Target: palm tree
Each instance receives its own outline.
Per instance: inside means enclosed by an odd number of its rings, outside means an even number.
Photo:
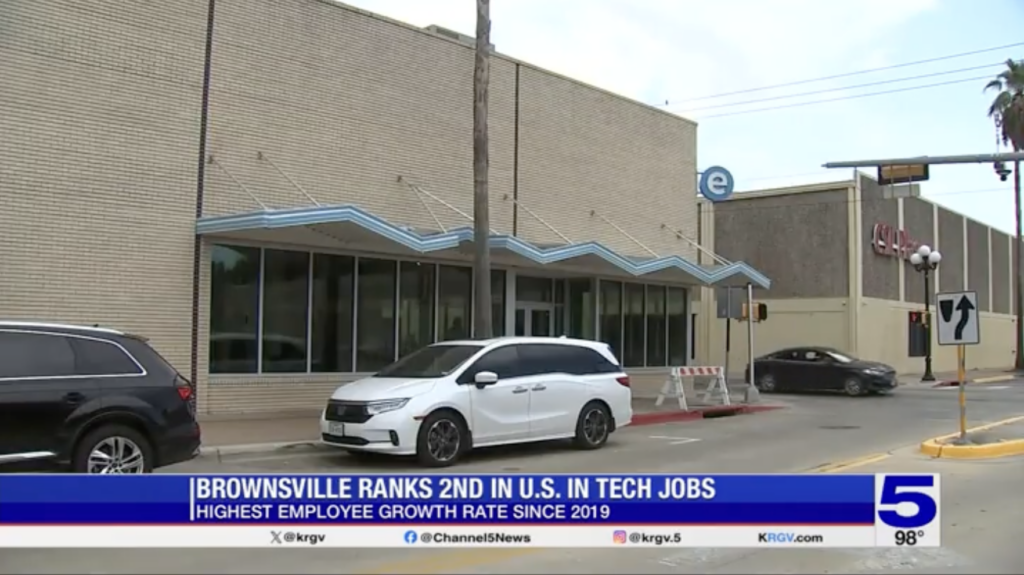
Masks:
[[[1004,70],[986,85],[985,90],[998,92],[987,113],[994,121],[1003,144],[1011,146],[1016,153],[1024,150],[1024,61],[1015,61],[1008,59]],[[1015,369],[1020,370],[1024,369],[1024,291],[1022,291],[1022,253],[1021,249],[1022,235],[1021,186],[1020,160],[1014,162],[1015,206],[1015,219],[1014,266],[1016,313],[1016,352]]]

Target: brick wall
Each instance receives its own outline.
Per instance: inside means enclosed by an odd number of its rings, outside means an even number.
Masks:
[[[192,277],[197,158],[207,5],[204,0],[147,1],[3,0],[0,4],[0,207],[0,318],[95,323],[126,329],[148,336],[162,353],[183,371],[189,369]]]
[[[848,214],[851,207],[846,188],[812,192],[749,198],[740,193],[728,201],[714,205],[714,246],[717,253],[728,260],[746,262],[772,279],[772,287],[762,296],[774,299],[807,298],[844,298],[849,296],[849,277]],[[813,273],[814,281],[807,280]]]
[[[0,317],[105,324],[144,334],[184,373],[190,369],[194,236],[208,0],[0,0],[0,223],[6,248],[0,252]],[[312,205],[307,193],[321,204],[355,204],[395,223],[430,229],[439,227],[399,175],[468,214],[472,212],[472,47],[429,32],[325,0],[222,0],[215,3],[207,143],[202,211],[205,216]],[[492,228],[547,244],[563,241],[513,203],[513,197],[575,242],[597,240],[630,255],[650,256],[644,248],[589,213],[595,210],[660,255],[696,256],[671,230],[696,238],[695,124],[501,56],[492,57],[490,107]],[[205,245],[200,260],[198,374],[202,411],[233,408],[238,395],[305,406],[338,383],[337,377],[237,381],[247,389],[235,391],[227,380],[219,395],[206,386],[210,250]],[[427,199],[444,228],[471,225],[467,218]]]
[[[212,215],[259,209],[234,178],[270,208],[310,205],[310,201],[270,164],[257,158],[261,151],[321,204],[355,204],[391,221],[422,228],[438,228],[413,191],[396,179],[400,176],[467,213],[472,213],[472,103],[473,47],[333,2],[316,0],[253,0],[217,3],[210,112],[210,151],[221,165],[209,170],[204,214]],[[695,124],[504,57],[492,57],[489,112],[492,228],[543,243],[564,243],[560,237],[527,213],[527,208],[573,241],[598,240],[626,253],[649,257],[644,249],[589,212],[594,209],[660,255],[676,253],[693,257],[693,250],[660,224],[683,230],[695,230]],[[470,225],[469,220],[428,199],[444,227]],[[525,206],[514,216],[513,197]]]
[[[671,230],[685,230],[686,235],[696,241],[696,126],[647,107],[635,105],[618,97],[548,73],[523,66],[520,73],[519,200],[573,241],[597,240],[620,252],[649,258],[651,254],[598,216],[603,216],[659,255],[679,254],[696,261],[696,249],[673,234]],[[521,236],[537,242],[560,242],[559,238],[535,219],[520,213],[518,231]]]

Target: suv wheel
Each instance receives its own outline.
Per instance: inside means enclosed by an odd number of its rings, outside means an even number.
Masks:
[[[153,452],[149,442],[143,435],[131,428],[119,425],[104,425],[90,432],[78,443],[73,456],[73,471],[77,473],[96,474],[135,474],[150,473],[153,468]]]
[[[611,429],[611,417],[607,409],[603,404],[596,402],[590,402],[584,406],[579,414],[574,441],[577,447],[588,450],[598,449],[607,442]]]
[[[429,467],[447,467],[456,463],[468,446],[468,433],[461,419],[453,412],[446,410],[441,410],[430,414],[421,424],[417,440],[417,458],[422,465]]]

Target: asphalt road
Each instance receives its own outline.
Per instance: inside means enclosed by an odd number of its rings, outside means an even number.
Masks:
[[[847,468],[852,472],[941,471],[943,475],[945,549],[936,550],[683,550],[550,550],[511,549],[447,550],[399,549],[380,551],[353,549],[183,550],[4,550],[0,555],[0,573],[554,573],[743,573],[785,573],[974,572],[1014,572],[1024,558],[1010,541],[1024,535],[1009,515],[1021,507],[1016,501],[1024,460],[1013,459],[996,462],[954,463],[928,460],[915,454],[912,447],[925,438],[955,431],[958,412],[956,390],[907,388],[889,397],[775,396],[790,406],[786,409],[752,415],[624,429],[600,452],[578,452],[559,444],[490,450],[474,455],[457,469],[463,472],[696,472],[701,473],[844,472],[843,462],[876,462]],[[172,472],[268,473],[423,472],[409,461],[386,459],[358,461],[342,453],[331,452],[264,458],[235,458],[222,463],[202,459],[165,470]],[[973,426],[1024,414],[1024,384],[977,386],[970,390],[969,419]]]

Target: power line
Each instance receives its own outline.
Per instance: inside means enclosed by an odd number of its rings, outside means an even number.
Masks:
[[[727,103],[688,109],[684,113],[690,113],[696,111],[724,108],[800,97],[834,92],[890,84],[941,76],[996,67],[1005,65],[1001,63],[968,67],[925,74],[851,85],[837,87],[792,94]]]
[[[940,87],[969,82],[977,82],[983,80],[990,79],[990,76],[980,76],[943,82],[875,92],[804,102],[739,111],[698,117],[697,120],[701,121],[707,119],[778,110],[834,102],[891,94]]]
[[[822,170],[817,172],[812,172],[797,174],[779,175],[769,176],[747,177],[742,178],[743,181],[756,181],[773,180],[805,177],[818,176],[824,176],[828,174],[838,177],[838,173],[834,170]]]
[[[727,92],[682,100],[678,103],[683,103],[717,98],[806,84],[842,78],[907,67],[942,61],[1023,46],[1024,42],[1016,43],[944,56],[880,67],[796,81],[772,85]],[[666,102],[666,105],[677,105]]]

